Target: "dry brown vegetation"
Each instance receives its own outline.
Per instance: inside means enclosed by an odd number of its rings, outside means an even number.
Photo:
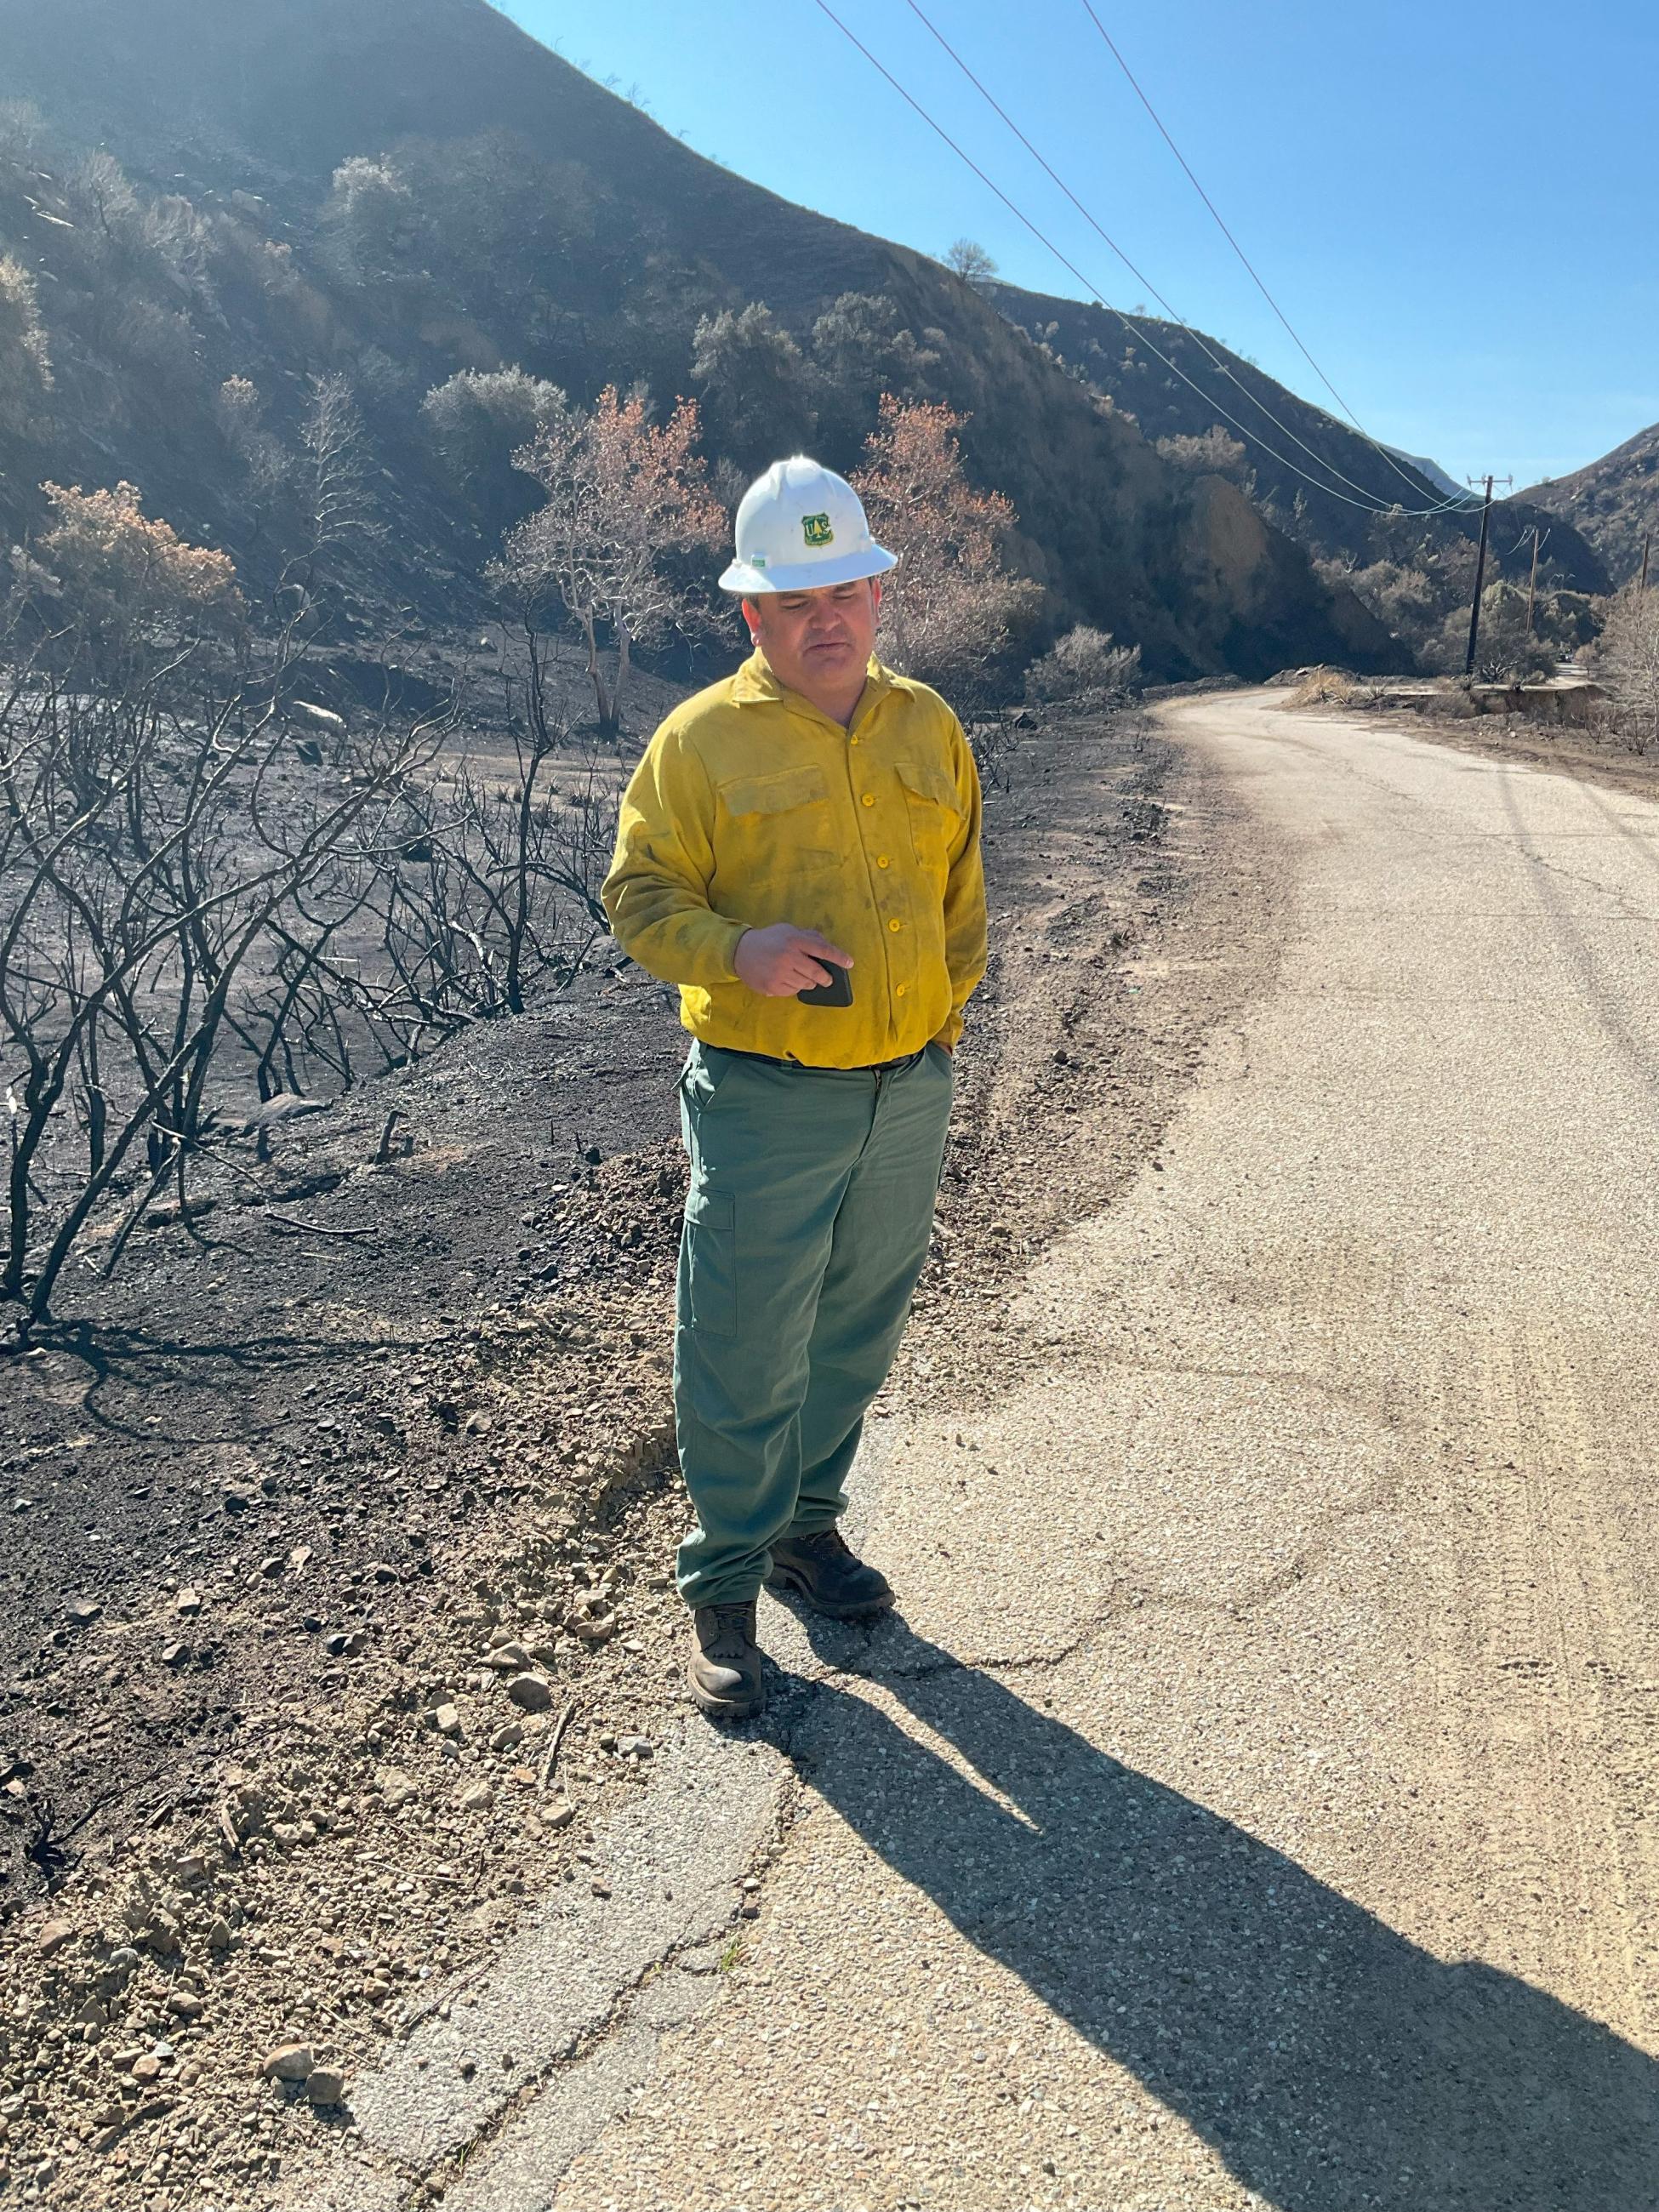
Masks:
[[[1632,750],[1641,753],[1659,742],[1659,593],[1627,586],[1612,602],[1595,651],[1594,665],[1607,688],[1615,717]]]
[[[875,538],[900,556],[900,565],[884,602],[879,649],[904,672],[949,685],[958,700],[985,690],[993,668],[1034,626],[1042,597],[1036,585],[1011,572],[1005,547],[1017,520],[1012,503],[1000,494],[977,493],[967,480],[956,434],[965,419],[944,406],[904,403],[889,393],[881,399],[881,422],[866,443],[865,461],[851,480],[863,500]]]
[[[511,532],[503,557],[492,572],[500,587],[533,623],[556,609],[578,629],[585,645],[599,726],[608,732],[617,729],[634,649],[694,629],[709,600],[691,580],[697,554],[707,565],[726,535],[726,518],[707,486],[695,403],[682,401],[660,427],[650,422],[642,396],[623,398],[607,386],[590,412],[552,411],[514,460],[542,488],[546,503]]]

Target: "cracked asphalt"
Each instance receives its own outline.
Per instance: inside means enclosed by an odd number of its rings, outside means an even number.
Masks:
[[[1287,932],[1242,1016],[1212,1030],[1183,1105],[1122,1192],[1048,1245],[1002,1311],[975,1318],[977,1359],[951,1399],[879,1423],[860,1477],[858,1536],[899,1588],[902,1615],[870,1630],[823,1626],[765,1601],[762,1634],[780,1672],[768,1723],[728,1741],[687,1725],[625,1849],[608,1920],[555,1902],[478,1995],[490,2029],[547,2043],[540,2094],[491,2106],[420,2085],[428,2024],[355,2102],[363,2131],[410,2171],[459,2130],[476,2144],[445,2200],[460,2212],[690,2212],[1276,2206],[1283,2212],[1639,2212],[1659,2204],[1659,1954],[1655,1948],[1659,1634],[1651,1600],[1659,1358],[1652,1287],[1659,1259],[1659,806],[1249,694],[1173,703],[1162,715],[1248,810],[1285,890]],[[411,2201],[366,2169],[339,2212]],[[1224,866],[1191,825],[1189,864]],[[738,1876],[756,1917],[731,1919]]]

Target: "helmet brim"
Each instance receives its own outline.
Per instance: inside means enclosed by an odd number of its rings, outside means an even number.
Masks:
[[[832,559],[791,563],[763,569],[735,560],[719,578],[720,589],[748,597],[827,588],[886,573],[897,564],[898,556],[878,545],[872,545]]]

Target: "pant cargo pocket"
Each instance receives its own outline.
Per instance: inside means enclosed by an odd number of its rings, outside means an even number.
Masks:
[[[735,1238],[735,1202],[732,1195],[694,1184],[688,1194],[683,1232],[683,1259],[685,1312],[690,1327],[710,1337],[732,1338],[738,1333]]]

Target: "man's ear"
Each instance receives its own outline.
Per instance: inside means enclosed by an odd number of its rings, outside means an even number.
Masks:
[[[883,587],[880,577],[874,577],[870,580],[872,611],[878,615],[883,595]]]
[[[758,641],[761,625],[760,611],[754,602],[745,597],[741,601],[741,610],[752,640]]]

